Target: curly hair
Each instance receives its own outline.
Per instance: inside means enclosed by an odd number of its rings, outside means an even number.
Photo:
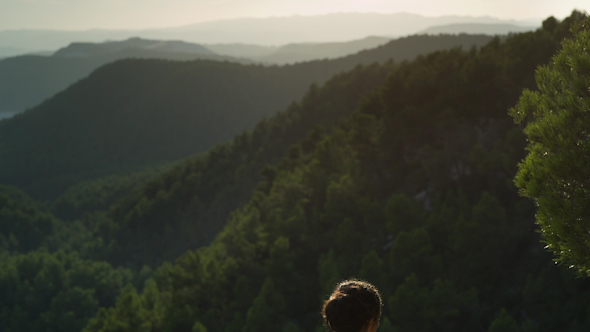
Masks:
[[[346,280],[338,284],[328,300],[325,300],[322,311],[322,315],[329,329],[336,332],[362,332],[367,330],[372,321],[378,321],[381,315],[382,300],[378,289],[373,285],[367,282],[353,279]]]

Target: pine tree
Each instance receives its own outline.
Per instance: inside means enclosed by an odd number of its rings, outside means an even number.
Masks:
[[[584,274],[590,275],[590,178],[590,82],[590,19],[586,17],[581,23],[575,24],[572,28],[573,37],[563,41],[561,51],[555,56],[550,64],[539,68],[536,73],[537,91],[525,90],[515,108],[510,111],[516,122],[527,123],[525,130],[529,143],[527,157],[519,166],[519,171],[515,180],[523,195],[534,198],[538,205],[537,220],[547,247],[557,255],[557,259],[565,262]]]

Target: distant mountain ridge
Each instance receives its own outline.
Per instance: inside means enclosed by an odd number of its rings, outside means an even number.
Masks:
[[[175,32],[184,34],[183,40],[200,36],[199,42],[210,43],[211,34],[205,33],[212,31],[218,32],[218,43],[238,42],[245,43],[268,44],[309,43],[339,42],[364,38],[368,36],[379,36],[398,37],[413,34],[432,26],[456,23],[472,23],[530,25],[527,21],[503,20],[485,16],[481,17],[459,16],[454,15],[446,16],[430,17],[409,13],[400,12],[391,14],[371,13],[338,13],[309,16],[303,16],[297,15],[285,17],[253,18],[243,18],[199,23],[185,27],[163,30],[157,33],[166,33]]]
[[[494,24],[472,23],[456,23],[454,24],[450,24],[430,27],[417,33],[423,34],[457,34],[462,33],[496,35],[505,35],[511,33],[518,33],[536,30],[536,27],[530,26],[522,26],[511,24]]]
[[[60,49],[53,54],[53,56],[70,57],[84,57],[109,55],[128,50],[141,50],[168,53],[195,54],[202,55],[215,56],[216,54],[210,50],[198,44],[178,41],[149,40],[136,37],[121,41],[108,41],[101,43],[72,43],[68,46]]]
[[[15,56],[21,54],[27,53],[29,51],[25,50],[11,47],[1,47],[0,45],[0,59],[7,57]]]
[[[175,41],[148,40],[137,38],[133,38],[123,41],[100,43],[74,43],[57,51],[53,56],[27,55],[8,58],[0,60],[0,118],[33,107],[87,75],[97,68],[108,63],[127,58],[153,58],[184,61],[200,59],[228,61],[246,63],[250,61],[217,55],[201,45]]]
[[[336,58],[356,53],[364,50],[371,49],[391,41],[391,38],[372,36],[361,39],[345,42],[321,43],[312,43],[290,44],[285,45],[278,48],[271,54],[265,56],[249,57],[251,60],[277,64],[291,63],[321,59],[329,59]]]
[[[431,36],[423,35],[402,38],[376,48],[338,59],[306,62],[293,65],[279,66],[246,65],[227,62],[198,60],[187,62],[129,59],[106,65],[34,108],[10,119],[0,121],[0,183],[17,186],[36,197],[50,197],[81,181],[109,174],[120,174],[148,166],[180,159],[206,150],[214,145],[227,140],[246,129],[250,129],[259,121],[274,114],[302,96],[312,83],[322,84],[335,74],[363,65],[392,60],[399,62],[438,50],[460,47],[466,48],[482,46],[491,40],[490,36],[463,35],[459,36]],[[63,60],[80,60],[84,59],[52,57]]]
[[[198,44],[132,38],[126,41],[110,42],[96,44],[90,43],[74,43],[57,51],[54,56],[39,56],[31,55],[8,58],[0,61],[0,119],[34,106],[87,75],[103,64],[126,58],[153,58],[188,61],[198,59],[220,60],[245,63],[251,61],[221,55],[217,55]],[[372,37],[346,43],[302,44],[287,45],[283,48],[276,48],[275,52],[266,56],[250,57],[252,61],[279,64],[308,61],[320,58],[332,58],[350,54],[339,61],[347,63],[345,68],[351,68],[358,63],[366,63],[366,59],[374,59],[371,61],[385,61],[392,57],[399,61],[437,50],[462,45],[468,47],[472,45],[480,46],[490,38],[472,35],[459,38],[438,36],[430,39],[418,36],[402,38],[383,44],[384,37]],[[199,51],[205,49],[203,53],[180,53],[165,52],[161,50],[178,50]],[[371,45],[380,45],[374,52],[360,49],[370,48]],[[249,45],[237,45],[238,48],[257,50]],[[362,54],[355,56],[359,52],[368,52],[373,55]],[[232,45],[226,45],[231,49]]]
[[[371,36],[361,39],[343,42],[309,43],[296,43],[279,46],[266,46],[250,44],[205,44],[204,46],[217,54],[250,59],[254,61],[275,64],[283,64],[322,59],[327,59],[341,57],[356,53],[360,51],[377,47],[391,41],[390,37]]]
[[[449,16],[430,17],[407,13],[380,14],[374,13],[336,13],[323,15],[256,18],[243,18],[199,23],[182,27],[162,29],[128,30],[101,30],[71,31],[33,30],[9,30],[0,32],[0,46],[36,50],[44,50],[57,49],[76,41],[93,42],[101,42],[107,40],[118,40],[136,37],[165,40],[181,40],[203,44],[235,43],[269,45],[282,45],[294,43],[315,43],[348,41],[373,36],[399,37],[413,34],[433,26],[457,23],[509,24],[530,26],[532,22],[524,21],[504,20],[487,17]]]
[[[276,52],[279,46],[258,45],[254,44],[236,43],[227,43],[225,44],[202,44],[207,48],[217,54],[230,56],[237,57],[247,57],[245,58],[253,57],[266,56]]]

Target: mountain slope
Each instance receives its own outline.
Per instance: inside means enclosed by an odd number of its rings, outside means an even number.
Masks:
[[[105,59],[75,59],[55,58],[44,56],[26,55],[0,60],[0,112],[21,112],[40,103],[47,98],[62,90],[72,83],[88,75],[92,70],[109,61]]]
[[[534,33],[512,36],[503,44],[497,39],[492,40],[479,55],[477,51],[462,52],[456,49],[431,55],[431,59],[445,59],[434,74],[417,64],[427,61],[421,56],[412,63],[404,63],[397,66],[358,68],[345,75],[336,76],[318,91],[310,90],[300,105],[294,105],[274,118],[257,125],[252,134],[246,133],[235,138],[232,144],[214,148],[202,158],[184,162],[170,172],[114,205],[110,213],[111,221],[117,230],[99,234],[106,242],[116,243],[114,254],[109,260],[116,264],[149,263],[150,257],[160,260],[163,255],[173,255],[172,242],[190,247],[207,243],[222,225],[232,209],[240,205],[252,190],[257,180],[265,178],[271,180],[278,175],[274,166],[281,157],[285,158],[282,162],[289,165],[291,159],[299,155],[323,135],[321,131],[312,131],[313,123],[323,124],[329,128],[335,124],[336,118],[349,114],[369,90],[390,70],[399,77],[395,82],[400,90],[408,93],[404,105],[425,104],[427,110],[448,109],[467,117],[503,117],[507,106],[517,98],[522,87],[533,87],[532,74],[536,65],[548,60],[557,46],[563,31],[555,31],[553,36],[546,31],[540,30]],[[416,137],[430,137],[436,132],[430,116],[419,113],[414,116],[408,111],[407,117],[415,117],[406,127],[390,122],[393,132],[407,133],[422,127]],[[287,148],[308,133],[312,135],[298,146]],[[398,98],[400,94],[390,90],[388,94],[381,94],[382,98]],[[464,57],[461,65],[450,62],[454,55]],[[397,185],[382,180],[376,182],[385,187]],[[154,247],[146,243],[161,243],[157,248],[168,248],[154,252]],[[445,91],[428,98],[423,96],[435,91]],[[392,171],[389,176],[392,180],[401,177]],[[379,107],[380,101],[372,99],[375,104],[366,108]],[[411,141],[403,149],[415,149]],[[527,67],[515,59],[526,59]],[[382,169],[373,169],[375,175],[383,173]],[[530,49],[524,45],[537,45]],[[433,166],[433,173],[440,166]],[[405,154],[397,150],[400,157]],[[271,166],[264,168],[265,162]]]
[[[368,37],[361,39],[347,42],[333,43],[319,43],[297,44],[290,44],[279,47],[271,54],[263,56],[249,57],[251,59],[268,63],[281,64],[299,62],[321,59],[326,59],[342,57],[368,49],[372,49],[378,46],[388,43],[391,39],[383,37]]]
[[[152,265],[178,257],[184,250],[208,245],[223,226],[229,213],[244,204],[259,182],[266,178],[274,177],[273,168],[263,169],[266,164],[274,164],[288,157],[285,153],[289,148],[309,135],[322,136],[322,130],[316,126],[333,127],[340,118],[347,116],[360,106],[364,97],[383,81],[393,67],[373,65],[368,67],[358,67],[349,72],[337,75],[320,88],[312,87],[301,102],[292,104],[287,110],[259,123],[252,132],[246,132],[237,136],[230,143],[215,147],[202,156],[180,163],[174,168],[113,205],[109,214],[115,230],[96,234],[104,240],[113,244],[108,257],[100,257],[118,265],[133,266]],[[303,147],[293,147],[291,154],[296,155],[301,148],[307,149],[304,143]]]
[[[162,264],[152,285],[142,295],[131,289],[120,296],[127,300],[112,308],[103,308],[83,331],[114,331],[123,324],[132,330],[146,323],[161,331],[205,330],[224,331],[324,331],[318,309],[337,281],[354,275],[378,285],[384,300],[381,331],[473,331],[484,330],[584,331],[590,322],[586,311],[590,300],[589,281],[578,279],[564,267],[556,266],[542,249],[534,223],[534,203],[520,196],[512,183],[517,163],[524,153],[525,138],[505,112],[534,73],[513,72],[509,60],[517,56],[528,62],[539,60],[539,54],[548,62],[552,54],[545,53],[551,44],[554,49],[576,15],[555,28],[548,22],[542,30],[509,38],[504,45],[494,41],[478,52],[454,50],[437,52],[399,66],[354,114],[329,135],[314,135],[291,154],[252,196],[244,208],[232,213],[225,228],[209,247],[185,253],[174,265]],[[138,303],[132,311],[126,303]],[[528,45],[540,46],[533,53]],[[152,298],[163,299],[153,306]]]
[[[210,61],[203,61],[182,63],[157,60],[123,60],[104,67],[36,108],[0,123],[0,140],[4,143],[0,150],[3,161],[0,165],[0,182],[17,185],[27,189],[50,190],[52,185],[42,180],[49,180],[56,186],[65,188],[77,177],[87,175],[103,175],[134,169],[141,166],[178,159],[204,150],[218,142],[231,138],[234,134],[252,126],[260,119],[275,112],[307,86],[308,82],[295,79],[290,80],[276,69]]]
[[[14,118],[0,122],[0,140],[4,143],[0,148],[0,183],[16,185],[37,197],[55,197],[67,187],[82,180],[114,173],[128,172],[146,166],[182,158],[192,154],[202,152],[218,143],[229,139],[243,130],[252,128],[263,117],[272,115],[303,95],[308,86],[314,82],[321,84],[337,73],[351,69],[358,65],[386,61],[392,58],[401,61],[435,50],[460,46],[480,45],[490,40],[488,36],[463,36],[415,36],[393,41],[381,47],[334,60],[315,61],[280,67],[269,67],[210,61],[176,62],[156,60],[126,60],[107,65],[38,106]]]
[[[207,49],[197,44],[191,44],[180,42],[135,39],[125,41],[102,43],[75,43],[59,50],[52,56],[28,55],[9,58],[0,60],[0,113],[13,112],[20,112],[36,105],[91,73],[95,69],[105,64],[127,58],[153,58],[185,61],[198,59],[225,60],[240,62],[248,62],[244,60],[240,60],[214,54]]]
[[[22,254],[0,249],[0,330],[8,332],[80,331],[86,324],[85,332],[144,331],[324,331],[318,311],[336,281],[355,275],[378,285],[384,300],[380,331],[585,331],[590,323],[587,313],[590,296],[588,280],[576,279],[566,267],[555,265],[541,247],[534,223],[534,204],[519,196],[511,180],[525,143],[521,132],[506,115],[504,107],[519,96],[513,92],[530,85],[534,62],[547,61],[561,37],[567,35],[570,18],[564,23],[548,20],[542,30],[491,42],[479,51],[444,50],[386,70],[392,75],[334,130],[315,130],[298,144],[269,156],[285,159],[264,169],[264,178],[243,209],[233,212],[226,227],[209,247],[187,252],[173,263],[167,261],[153,272],[147,266],[136,272],[81,258],[94,250],[108,251],[112,243],[75,228],[90,220],[104,235],[118,230],[98,213],[68,225],[67,231],[83,244],[52,253],[42,250]],[[155,193],[151,213],[156,225],[138,222],[133,241],[140,242],[143,228],[172,226],[157,207],[178,202],[194,188],[217,188],[230,194],[239,187],[225,187],[209,168],[216,168],[224,175],[238,164],[235,179],[248,178],[248,172],[242,173],[267,148],[280,148],[310,122],[332,123],[348,103],[354,104],[356,89],[367,87],[379,76],[380,66],[372,66],[341,75],[322,88],[310,88],[307,98],[275,118],[262,122],[257,135],[270,131],[270,145],[249,145],[258,140],[253,133],[240,135],[231,146],[221,146],[199,162],[207,164],[204,177],[181,175],[199,165],[194,159],[146,187],[143,194]],[[0,195],[0,225],[8,214],[15,219],[1,233],[22,229],[35,233],[35,227],[26,227],[29,221],[43,228],[46,214],[14,200],[30,200],[12,188],[0,188],[8,196]],[[143,215],[141,202],[125,213]],[[36,240],[25,232],[18,237]],[[156,249],[169,250],[154,241]]]
[[[398,62],[413,59],[419,55],[425,55],[437,51],[458,48],[468,49],[472,47],[478,48],[486,44],[492,40],[492,36],[482,35],[440,35],[436,36],[422,35],[415,35],[396,39],[370,50],[364,50],[349,56],[333,60],[351,64],[354,63],[369,64],[375,62],[383,62],[392,59]]]

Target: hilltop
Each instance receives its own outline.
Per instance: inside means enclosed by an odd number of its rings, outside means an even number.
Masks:
[[[198,44],[179,41],[149,40],[136,37],[121,41],[108,41],[100,43],[84,43],[80,42],[72,43],[66,47],[58,49],[53,55],[55,57],[67,57],[82,58],[96,56],[102,56],[115,54],[120,52],[137,51],[139,50],[156,52],[166,54],[166,53],[175,54],[189,54],[203,56],[209,56],[213,57],[215,53],[204,47]]]
[[[0,113],[17,113],[37,105],[46,99],[86,76],[102,65],[126,58],[163,59],[182,61],[202,59],[247,63],[247,60],[217,55],[200,45],[175,41],[146,40],[137,38],[133,38],[123,41],[96,43],[74,43],[57,51],[52,56],[28,55],[12,57],[0,60]]]

